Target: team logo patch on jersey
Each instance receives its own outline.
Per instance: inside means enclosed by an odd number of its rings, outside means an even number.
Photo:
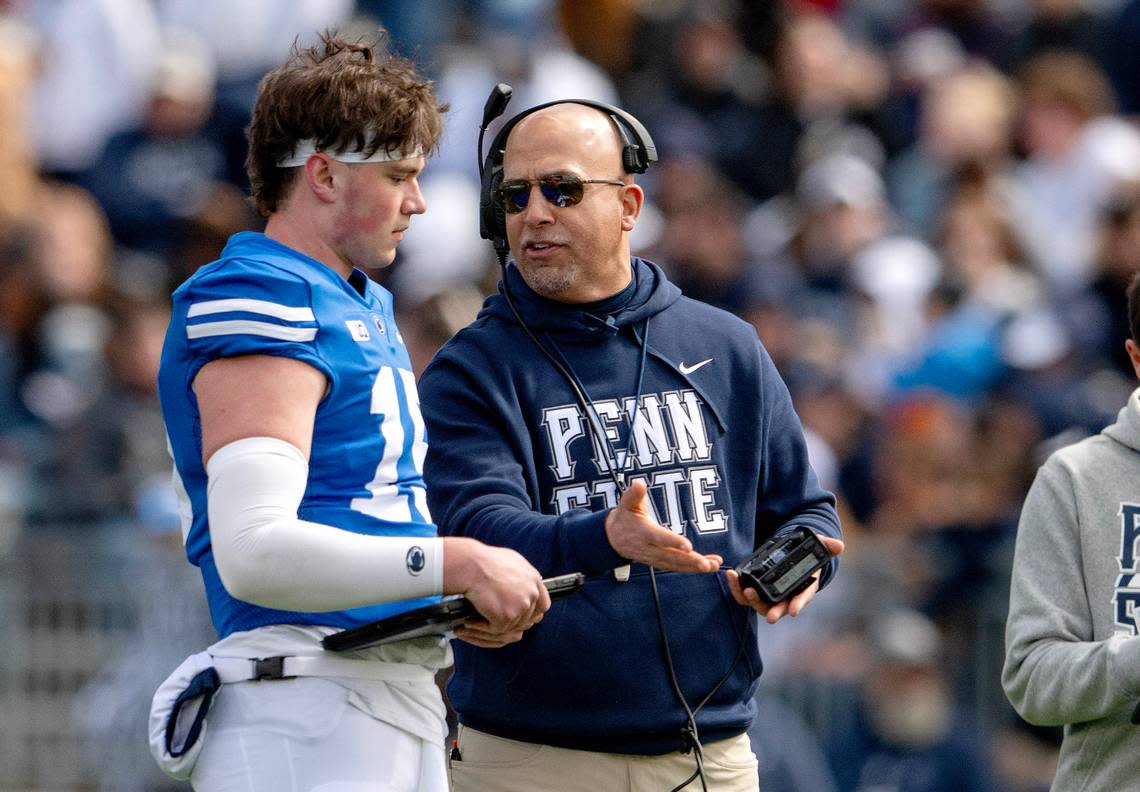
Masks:
[[[370,340],[370,336],[366,323],[360,320],[346,320],[345,323],[354,341],[361,342]]]
[[[381,335],[385,335],[386,331],[384,321],[382,317],[376,314],[371,314],[371,318],[378,331]]]
[[[426,555],[420,546],[412,546],[408,551],[406,555],[406,566],[410,574],[414,575],[419,575],[426,568]]]

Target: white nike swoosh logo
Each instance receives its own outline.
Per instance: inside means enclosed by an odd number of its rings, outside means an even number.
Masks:
[[[714,359],[710,358],[688,366],[682,362],[678,367],[681,373],[686,376],[709,363]]]

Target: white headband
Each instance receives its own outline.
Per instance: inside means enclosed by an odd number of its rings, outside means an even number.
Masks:
[[[365,163],[398,161],[419,156],[423,153],[419,147],[409,151],[389,151],[381,147],[370,155],[365,155],[362,151],[348,152],[335,152],[330,150],[317,148],[316,141],[310,139],[296,142],[292,156],[286,156],[278,161],[277,166],[283,168],[301,166],[316,152],[321,151],[336,160],[345,163]]]

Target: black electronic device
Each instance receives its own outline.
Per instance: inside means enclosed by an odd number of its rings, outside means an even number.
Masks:
[[[774,604],[788,599],[808,587],[811,583],[815,572],[828,563],[832,556],[813,531],[804,526],[798,526],[790,531],[769,539],[736,567],[742,588],[754,588],[765,601]]]
[[[321,641],[325,649],[340,652],[424,636],[447,634],[470,619],[480,616],[472,604],[464,595],[449,595],[435,603],[409,611],[384,618],[368,624],[330,634]],[[552,600],[576,592],[586,582],[583,573],[572,573],[550,578],[543,581]]]
[[[626,173],[643,173],[657,158],[656,147],[646,128],[633,116],[620,108],[601,102],[582,99],[568,99],[551,101],[526,109],[506,121],[496,135],[484,159],[482,151],[482,138],[487,126],[507,108],[512,92],[511,86],[501,83],[494,87],[485,104],[478,146],[481,183],[480,206],[480,233],[483,238],[492,241],[496,250],[504,255],[508,247],[504,216],[495,199],[495,194],[502,180],[503,160],[507,138],[515,125],[525,117],[544,108],[559,104],[578,104],[598,109],[605,113],[614,121],[622,140],[622,163]]]

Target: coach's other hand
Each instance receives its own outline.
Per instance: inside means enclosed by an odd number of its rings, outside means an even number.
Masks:
[[[634,479],[623,494],[617,506],[606,515],[605,530],[609,543],[618,554],[627,559],[644,563],[659,569],[680,572],[712,572],[718,570],[723,560],[719,555],[703,555],[695,551],[687,538],[666,528],[655,521],[649,509],[646,482]]]
[[[765,618],[769,624],[774,624],[786,615],[796,617],[812,600],[818,591],[821,572],[817,571],[813,577],[813,583],[804,590],[791,598],[778,603],[768,604],[753,587],[742,587],[739,576],[734,569],[727,569],[726,578],[729,591],[737,603],[750,607]],[[842,540],[823,535],[816,535],[833,557],[843,553],[845,546]]]
[[[456,585],[484,618],[470,621],[456,630],[456,637],[479,646],[494,648],[520,640],[524,631],[538,622],[550,606],[550,597],[539,573],[522,555],[511,549],[486,545],[473,539],[450,537],[445,546],[445,579],[450,576],[449,588]]]

